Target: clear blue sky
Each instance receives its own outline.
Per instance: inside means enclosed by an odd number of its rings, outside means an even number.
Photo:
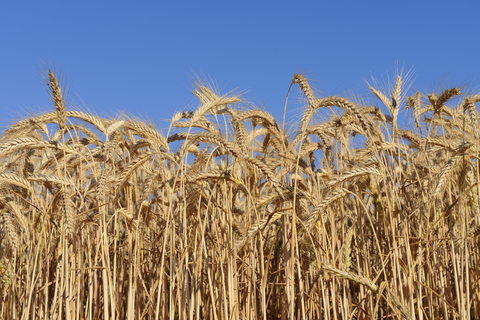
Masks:
[[[163,120],[170,118],[175,111],[186,109],[195,102],[191,92],[191,75],[196,72],[213,78],[221,89],[227,91],[237,88],[246,92],[245,96],[281,118],[286,94],[294,72],[303,71],[316,81],[314,85],[326,95],[358,89],[365,92],[362,80],[372,75],[381,78],[398,63],[416,70],[415,87],[428,91],[447,73],[452,82],[472,81],[478,88],[480,77],[480,1],[464,1],[234,1],[215,2],[206,1],[3,1],[0,6],[0,124],[3,128],[15,117],[29,110],[53,110],[37,73],[43,61],[64,69],[71,89],[71,97],[79,104],[82,99],[87,107],[103,115],[112,115],[119,110],[150,119],[165,128]]]

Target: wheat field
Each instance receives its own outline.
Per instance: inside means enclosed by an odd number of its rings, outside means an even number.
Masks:
[[[53,105],[52,112],[27,117],[5,128],[0,139],[0,319],[415,319],[480,319],[480,293],[479,136],[476,110],[480,95],[466,87],[448,87],[425,93],[413,90],[408,75],[396,74],[389,85],[366,84],[372,96],[369,103],[356,97],[320,96],[303,74],[294,74],[289,91],[290,101],[297,87],[302,108],[298,121],[278,120],[264,110],[246,102],[240,94],[220,92],[206,82],[198,82],[193,92],[199,103],[196,108],[174,114],[168,130],[160,131],[151,124],[119,114],[107,119],[69,106],[54,71],[46,70],[45,79]]]

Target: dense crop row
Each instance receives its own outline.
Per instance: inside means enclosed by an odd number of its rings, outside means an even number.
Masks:
[[[6,128],[0,139],[0,205],[2,218],[0,228],[0,319],[54,318],[61,319],[170,319],[277,319],[372,319],[382,317],[414,319],[480,318],[479,187],[479,138],[476,108],[480,96],[463,88],[447,88],[435,93],[410,92],[402,75],[396,77],[389,93],[370,86],[379,106],[372,106],[341,97],[318,97],[302,74],[295,75],[291,83],[298,86],[306,104],[298,124],[289,132],[267,112],[258,108],[245,108],[241,96],[221,94],[200,83],[193,92],[199,102],[197,109],[174,114],[167,134],[143,122],[124,117],[104,118],[68,108],[54,74],[49,70],[46,77],[55,111],[26,118]],[[399,110],[412,117],[412,129],[407,131],[399,117]]]

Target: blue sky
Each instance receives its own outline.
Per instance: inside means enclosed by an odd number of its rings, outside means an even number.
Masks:
[[[195,100],[190,92],[192,75],[196,73],[211,77],[223,92],[235,89],[245,92],[244,96],[257,105],[261,105],[281,120],[286,93],[294,73],[301,71],[315,80],[314,85],[324,95],[339,94],[356,90],[361,94],[366,94],[363,78],[383,77],[398,64],[406,69],[415,68],[415,88],[430,90],[447,74],[449,83],[471,82],[478,88],[480,77],[480,1],[268,1],[258,2],[168,1],[4,1],[0,6],[0,124],[3,128],[15,118],[35,110],[53,110],[37,73],[44,63],[65,70],[72,100],[101,115],[113,116],[119,111],[150,119],[162,128],[175,111],[194,108]],[[288,117],[299,116],[298,105],[292,98]],[[299,97],[296,89],[290,96]]]

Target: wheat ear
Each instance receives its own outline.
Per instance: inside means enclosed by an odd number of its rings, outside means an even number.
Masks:
[[[372,174],[376,175],[381,176],[381,174],[378,170],[373,167],[362,167],[364,168],[360,168],[354,169],[342,176],[328,183],[329,186],[345,181],[347,179],[357,176],[365,174]]]
[[[386,106],[388,111],[391,113],[391,102],[387,97],[386,95],[385,95],[380,91],[376,89],[372,86],[369,86],[369,88],[374,95]]]
[[[335,276],[336,278],[348,280],[362,285],[366,287],[370,290],[375,293],[379,292],[379,287],[370,279],[360,275],[338,269],[330,265],[324,264],[323,269],[328,272]],[[404,319],[410,320],[411,318],[409,314],[405,308],[395,295],[391,291],[390,289],[386,288],[386,290],[383,294],[389,304],[393,302],[394,307],[401,313]]]
[[[0,182],[15,185],[22,188],[29,190],[31,189],[30,184],[27,180],[16,175],[11,173],[0,173]]]
[[[106,128],[105,136],[108,137],[114,133],[115,132],[121,129],[126,123],[126,121],[122,120],[112,123],[108,128]]]
[[[24,137],[26,138],[21,138],[8,141],[1,145],[0,146],[0,157],[4,156],[10,152],[12,152],[22,148],[30,147],[31,148],[57,148],[61,150],[65,150],[66,153],[74,153],[75,151],[73,148],[65,144],[62,144],[55,141],[49,141],[39,140],[34,138]]]
[[[460,88],[449,88],[451,89],[447,89],[442,92],[435,102],[435,109],[437,109],[443,105],[445,103],[451,98],[454,96],[461,94]]]
[[[462,158],[462,155],[457,155],[448,161],[446,165],[443,167],[441,172],[439,175],[437,184],[432,195],[432,198],[434,198],[438,195],[439,195],[441,191],[443,186],[446,182],[450,172],[452,171],[453,167],[459,163]]]
[[[347,232],[344,243],[343,248],[342,258],[343,262],[343,267],[344,271],[349,272],[351,267],[351,256],[350,258],[351,252],[351,244],[355,228],[354,229],[354,225],[352,225]]]
[[[61,89],[59,85],[56,77],[52,71],[50,70],[48,73],[49,76],[50,88],[52,96],[52,100],[54,104],[56,111],[59,126],[62,131],[64,131],[66,126],[67,117],[65,111],[65,106]]]
[[[73,234],[75,223],[73,204],[72,200],[71,200],[67,191],[61,191],[60,195],[61,199],[64,218],[64,227],[65,233],[67,236],[71,236]]]
[[[256,234],[261,231],[269,224],[273,223],[282,217],[283,215],[291,213],[292,212],[288,211],[282,210],[284,211],[280,211],[269,214],[268,216],[263,218],[260,222],[249,227],[247,231],[235,242],[234,246],[236,250],[241,249],[246,242],[250,239]]]
[[[331,193],[331,194],[321,201],[313,210],[311,214],[307,216],[305,220],[305,224],[308,230],[312,229],[311,228],[313,223],[317,221],[320,214],[325,208],[335,201],[345,196],[350,191],[346,190],[346,189],[340,188]]]
[[[2,220],[3,218],[3,223],[7,232],[8,238],[10,242],[11,248],[15,253],[18,248],[18,239],[13,220],[11,213],[9,212],[5,209],[4,208],[1,212]]]
[[[292,79],[292,83],[297,84],[298,84],[308,101],[311,106],[315,102],[315,97],[307,79],[301,74],[295,74]]]
[[[122,173],[120,176],[119,180],[116,185],[116,188],[119,188],[127,179],[132,172],[148,160],[154,154],[150,153],[146,153],[146,154],[140,156],[134,159]]]
[[[169,151],[169,148],[167,140],[157,131],[149,127],[142,125],[135,123],[137,122],[129,121],[126,126],[129,129],[137,133],[143,137],[148,139],[149,138],[153,139],[160,143],[161,147],[162,147],[167,151]]]

